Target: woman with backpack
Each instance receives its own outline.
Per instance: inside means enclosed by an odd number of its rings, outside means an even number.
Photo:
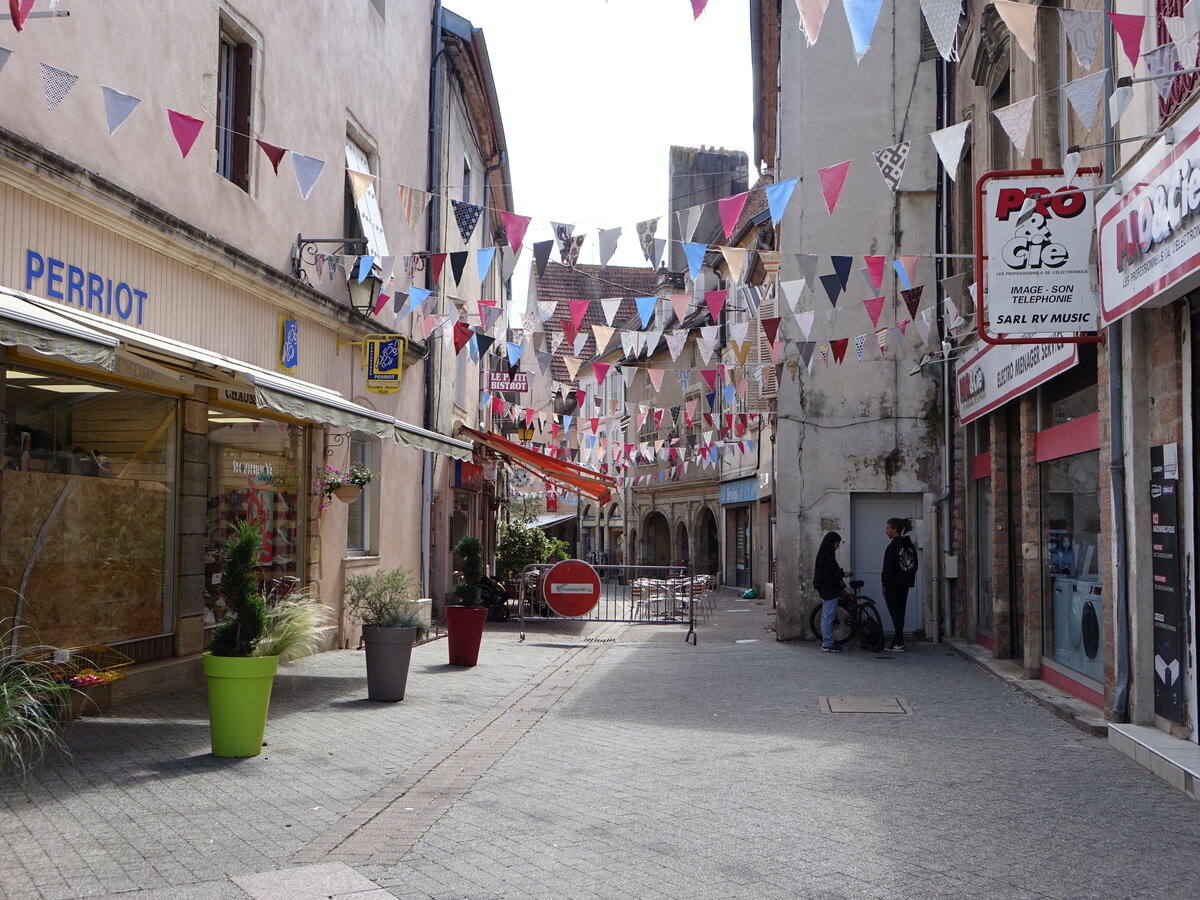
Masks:
[[[908,536],[912,529],[912,519],[891,518],[886,521],[885,531],[890,540],[885,552],[881,578],[884,599],[895,630],[893,642],[888,649],[894,652],[905,652],[904,637],[904,622],[906,614],[908,593],[914,584],[918,565],[916,547]]]
[[[837,562],[836,552],[841,542],[840,534],[831,531],[825,534],[815,557],[813,586],[824,603],[822,618],[822,651],[827,652],[841,652],[835,644],[832,635],[838,601],[841,596],[844,578],[852,574],[843,570]]]

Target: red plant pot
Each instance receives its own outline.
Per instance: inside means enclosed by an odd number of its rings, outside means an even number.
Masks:
[[[479,652],[487,609],[483,607],[446,606],[445,610],[448,636],[449,665],[471,667],[477,664]]]

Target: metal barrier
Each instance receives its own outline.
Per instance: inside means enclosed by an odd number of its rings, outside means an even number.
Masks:
[[[543,577],[552,564],[526,566],[519,577],[515,601],[520,625],[520,639],[525,640],[525,620],[616,622],[639,624],[674,622],[689,625],[685,640],[695,645],[697,616],[704,617],[711,613],[715,586],[715,575],[693,575],[687,566],[594,565],[600,580],[600,597],[595,607],[585,615],[569,619],[556,615],[546,603],[542,589]]]

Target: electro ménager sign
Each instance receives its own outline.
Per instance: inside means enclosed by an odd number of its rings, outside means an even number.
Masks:
[[[1080,176],[1068,187],[1060,176],[988,181],[985,193],[984,223],[987,270],[985,309],[990,330],[997,334],[1024,334],[1096,331],[1097,313],[1090,267],[1094,214],[1090,190],[1095,178]]]

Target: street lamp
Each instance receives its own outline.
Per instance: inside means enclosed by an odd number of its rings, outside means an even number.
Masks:
[[[365,238],[333,238],[319,239],[305,238],[298,233],[293,253],[294,275],[302,281],[309,282],[303,263],[315,264],[317,245],[337,245],[342,255],[361,258],[367,255],[367,242]],[[347,281],[347,285],[351,307],[365,316],[373,313],[383,286],[379,267],[373,263],[368,272],[362,273],[352,270]]]
[[[518,425],[517,431],[519,439],[522,443],[532,441],[535,430],[531,425]]]

